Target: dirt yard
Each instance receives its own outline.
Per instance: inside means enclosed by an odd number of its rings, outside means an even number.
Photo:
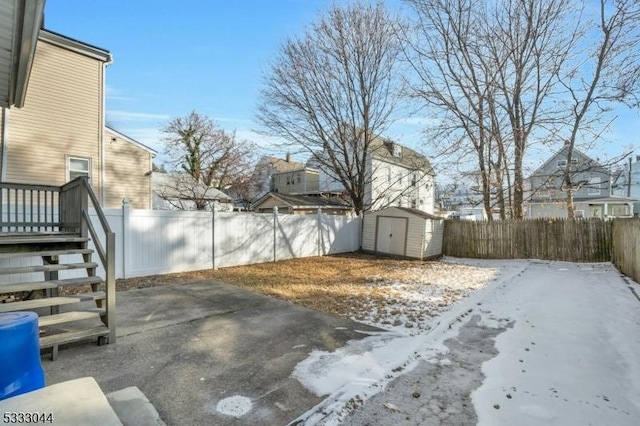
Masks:
[[[410,334],[417,334],[431,327],[430,320],[456,301],[495,278],[496,270],[439,261],[418,261],[390,258],[383,258],[362,254],[345,254],[333,256],[316,257],[212,270],[206,270],[117,280],[118,291],[167,285],[177,285],[199,280],[214,279],[321,311],[334,314],[384,328],[396,328]]]

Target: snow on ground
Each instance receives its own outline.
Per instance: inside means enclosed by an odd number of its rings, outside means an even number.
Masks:
[[[353,313],[351,319],[385,329],[393,330],[403,334],[416,335],[432,328],[434,318],[449,308],[452,304],[465,297],[473,291],[483,287],[497,277],[498,269],[441,262],[431,262],[407,269],[400,280],[389,280],[382,277],[371,277],[369,286],[376,288],[376,293],[387,295],[382,303],[372,296],[361,302]]]
[[[486,324],[491,325],[496,315],[507,316],[515,321],[514,328],[498,336],[495,340],[499,355],[483,364],[484,382],[472,395],[480,425],[504,425],[508,424],[529,425],[549,424],[562,425],[640,425],[640,302],[628,287],[637,285],[623,279],[611,264],[576,264],[556,262],[532,262],[531,267],[504,292],[493,292],[486,300],[485,306],[493,312],[486,319]]]
[[[372,285],[390,286],[397,292],[386,305],[369,315],[353,313],[364,322],[392,329],[349,344],[333,352],[313,351],[308,358],[297,366],[293,375],[310,390],[327,398],[299,419],[307,425],[348,423],[348,415],[400,375],[410,373],[421,360],[433,363],[447,362],[445,340],[456,336],[461,326],[473,316],[480,315],[483,326],[500,328],[508,321],[514,325],[495,339],[499,354],[481,367],[486,379],[472,396],[480,425],[530,425],[545,424],[568,425],[598,424],[635,425],[640,417],[640,364],[637,360],[640,349],[640,300],[628,289],[629,285],[610,264],[580,264],[538,261],[483,261],[463,259],[445,259],[441,273],[421,276],[421,270],[409,270],[404,280],[392,283],[376,280]],[[407,329],[407,321],[417,324]],[[397,319],[404,323],[393,326]]]

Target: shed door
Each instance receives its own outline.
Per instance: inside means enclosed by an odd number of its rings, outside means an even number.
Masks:
[[[405,243],[408,218],[380,217],[379,215],[378,222],[376,240],[376,252],[398,255],[405,256]]]

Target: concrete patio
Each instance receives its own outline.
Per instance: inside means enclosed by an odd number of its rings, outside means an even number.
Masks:
[[[119,293],[117,309],[118,339],[116,344],[101,347],[87,342],[60,350],[59,360],[51,362],[46,354],[41,357],[47,385],[88,376],[93,376],[105,394],[132,387],[140,388],[167,425],[193,425],[206,424],[227,425],[286,424],[319,403],[323,399],[311,393],[290,376],[297,363],[305,359],[313,349],[332,350],[343,345],[349,340],[366,337],[366,332],[378,329],[246,291],[214,281],[202,281],[185,285],[135,290]],[[233,396],[240,396],[245,401],[250,401],[250,410],[240,417],[222,413],[217,403]]]

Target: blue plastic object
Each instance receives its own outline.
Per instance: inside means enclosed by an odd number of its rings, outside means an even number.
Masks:
[[[42,388],[45,384],[44,373],[41,365],[40,356],[38,325],[38,317],[36,313],[30,312],[13,312],[9,313],[0,313],[0,400]]]

